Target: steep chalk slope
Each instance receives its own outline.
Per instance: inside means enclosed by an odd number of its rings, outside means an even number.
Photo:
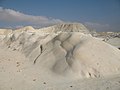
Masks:
[[[29,26],[15,30],[9,30],[9,31],[1,29],[0,32],[0,90],[89,90],[119,90],[120,86],[119,83],[120,77],[119,79],[120,71],[120,50],[96,38],[92,37],[88,30],[81,24],[75,23],[73,24],[61,24],[41,29],[35,29],[30,26]],[[108,76],[112,77],[114,78],[107,79]],[[89,78],[91,79],[86,79]]]
[[[56,74],[64,76],[71,76],[79,78],[88,77],[86,78],[93,77],[99,77],[109,75],[116,74],[120,72],[120,51],[116,48],[95,38],[94,38],[89,34],[87,29],[81,24],[60,24],[51,27],[40,29],[42,30],[36,30],[30,27],[25,28],[14,31],[13,32],[6,35],[5,36],[1,41],[1,46],[5,46],[14,51],[18,51],[22,53],[28,58],[29,58],[29,62],[33,63],[36,66],[41,67],[55,74]]]

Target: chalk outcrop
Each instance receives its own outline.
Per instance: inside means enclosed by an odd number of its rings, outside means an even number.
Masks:
[[[25,55],[25,57],[29,59],[29,62],[33,63],[34,66],[38,64],[38,68],[40,67],[45,69],[55,74],[61,75],[64,76],[70,76],[79,78],[100,77],[104,76],[109,75],[120,73],[120,51],[116,48],[96,38],[92,37],[88,30],[85,26],[81,24],[76,23],[74,24],[60,24],[40,29],[35,29],[30,26],[26,27],[16,30],[13,31],[9,30],[10,31],[4,30],[0,30],[0,34],[1,36],[0,38],[1,46],[7,47],[9,49],[14,51],[18,51],[23,54]]]

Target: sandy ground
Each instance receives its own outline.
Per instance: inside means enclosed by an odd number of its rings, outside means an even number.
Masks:
[[[0,47],[0,90],[120,90],[120,74],[104,77],[99,78],[83,79],[77,79],[70,77],[61,76],[53,74],[47,70],[47,71],[43,69],[39,68],[31,63],[30,63],[28,59],[23,56],[25,55],[23,55],[17,51],[14,51],[6,48]]]

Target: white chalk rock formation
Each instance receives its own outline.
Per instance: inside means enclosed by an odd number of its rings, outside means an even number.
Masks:
[[[84,25],[76,23],[72,23],[74,24],[63,24],[55,25],[53,26],[40,29],[35,29],[29,26],[30,27],[25,27],[18,30],[12,31],[0,30],[0,36],[1,34],[0,41],[1,47],[6,47],[14,51],[18,51],[25,55],[33,65],[39,67],[37,68],[42,68],[54,74],[63,76],[68,77],[70,76],[79,78],[100,77],[106,76],[109,75],[116,74],[120,73],[120,50],[102,41],[91,36],[88,29],[84,27]]]

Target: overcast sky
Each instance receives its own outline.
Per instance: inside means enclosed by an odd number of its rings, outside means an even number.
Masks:
[[[64,22],[78,22],[82,23],[91,29],[93,29],[99,31],[120,31],[120,0],[0,0],[0,28],[7,27],[19,27],[27,25],[31,25],[37,27],[46,26]]]

